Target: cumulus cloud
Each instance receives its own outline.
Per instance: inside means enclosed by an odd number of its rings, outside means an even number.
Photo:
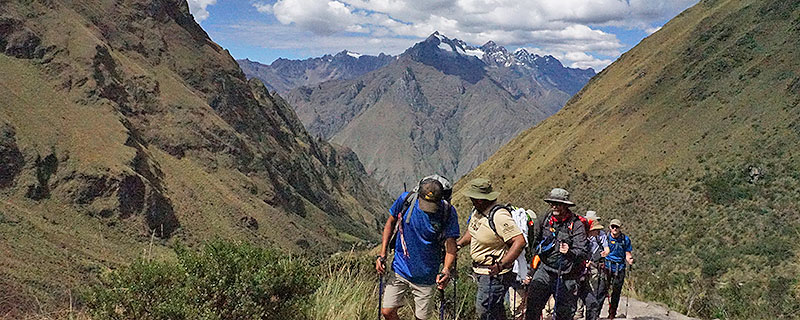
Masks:
[[[511,47],[536,47],[567,59],[574,65],[597,67],[611,62],[595,56],[618,56],[624,47],[616,35],[601,31],[605,27],[618,27],[650,34],[667,20],[699,0],[667,0],[663,1],[643,0],[464,0],[277,0],[274,4],[254,3],[254,7],[261,12],[273,15],[280,23],[310,32],[317,36],[339,35],[340,41],[348,32],[383,39],[394,37],[424,38],[434,31],[475,44],[482,44],[489,40]],[[196,1],[216,1],[212,0],[191,0]]]
[[[195,19],[198,23],[208,18],[210,13],[205,9],[210,5],[216,4],[216,0],[188,0],[189,8]]]

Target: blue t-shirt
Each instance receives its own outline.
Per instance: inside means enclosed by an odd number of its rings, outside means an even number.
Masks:
[[[614,238],[609,232],[607,238],[610,251],[609,255],[606,258],[606,267],[612,272],[624,269],[625,267],[625,260],[626,252],[632,252],[632,248],[631,241],[627,235],[621,234],[622,237],[618,238]]]
[[[405,257],[400,236],[397,236],[394,259],[392,265],[394,272],[413,283],[425,285],[435,284],[436,275],[439,273],[441,246],[441,233],[436,231],[443,229],[445,238],[457,238],[460,234],[456,209],[451,205],[446,227],[442,225],[445,219],[443,213],[429,214],[420,209],[417,200],[410,209],[402,214],[402,221],[403,233],[409,257]],[[396,218],[403,205],[407,192],[401,195],[394,203],[390,209],[390,215]],[[409,219],[405,219],[411,211]]]

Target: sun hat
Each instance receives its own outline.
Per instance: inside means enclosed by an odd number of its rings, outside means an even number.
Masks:
[[[493,191],[492,185],[491,181],[485,178],[477,178],[470,181],[465,190],[461,193],[469,198],[478,199],[483,199],[492,201],[497,199],[500,194],[500,191]]]
[[[609,224],[610,226],[614,226],[615,225],[621,227],[622,227],[622,224],[620,220],[618,219],[612,219],[610,223]]]
[[[600,230],[604,229],[604,226],[598,223],[594,223],[590,229],[590,231],[596,230]]]
[[[549,203],[553,202],[565,204],[569,206],[574,206],[575,204],[569,200],[569,193],[567,190],[560,188],[553,188],[544,200],[544,201]]]
[[[589,220],[597,221],[601,220],[601,217],[597,216],[597,215],[596,211],[593,211],[591,210],[586,212],[585,218]]]

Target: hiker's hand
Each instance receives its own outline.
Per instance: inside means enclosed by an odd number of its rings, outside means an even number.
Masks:
[[[634,263],[634,261],[632,257],[627,259],[626,259],[628,264],[631,265],[635,264]]]
[[[502,263],[500,262],[494,264],[489,267],[489,276],[493,276],[498,274],[504,269]]]
[[[385,272],[385,257],[378,256],[377,258],[376,256],[376,271],[381,274]]]
[[[450,279],[450,275],[449,272],[442,272],[437,275],[436,284],[437,282],[437,288],[441,290],[445,288]]]
[[[565,254],[568,252],[569,248],[569,244],[568,244],[565,242],[561,242],[559,247],[559,251],[560,253]]]
[[[531,283],[532,278],[531,276],[527,276],[522,282],[523,285],[527,285]]]

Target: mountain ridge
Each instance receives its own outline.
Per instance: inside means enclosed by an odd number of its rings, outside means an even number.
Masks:
[[[411,47],[389,64],[352,80],[333,80],[292,90],[285,96],[311,134],[352,148],[364,163],[366,170],[391,192],[399,192],[404,182],[413,184],[418,177],[435,172],[456,180],[485,159],[507,140],[558,110],[571,95],[558,87],[573,88],[572,84],[588,80],[593,70],[578,70],[571,74],[546,74],[539,72],[537,63],[553,63],[535,55],[523,56],[521,50],[516,54],[530,61],[517,60],[516,55],[498,47],[492,50],[504,53],[503,63],[490,62],[501,60],[500,55],[491,56],[459,40],[450,39],[437,32]],[[493,135],[479,134],[486,129],[495,131]]]
[[[0,302],[0,314],[14,317],[30,312],[46,312],[37,308],[64,306],[68,291],[97,279],[103,271],[145,257],[170,258],[172,244],[194,245],[215,237],[320,254],[377,241],[377,230],[390,199],[367,174],[353,151],[310,136],[286,101],[272,93],[258,80],[248,81],[230,54],[212,41],[191,16],[186,0],[93,0],[74,3],[46,2],[17,2],[0,5],[0,90],[0,170],[0,251],[8,253],[0,262],[0,291],[11,295]]]

